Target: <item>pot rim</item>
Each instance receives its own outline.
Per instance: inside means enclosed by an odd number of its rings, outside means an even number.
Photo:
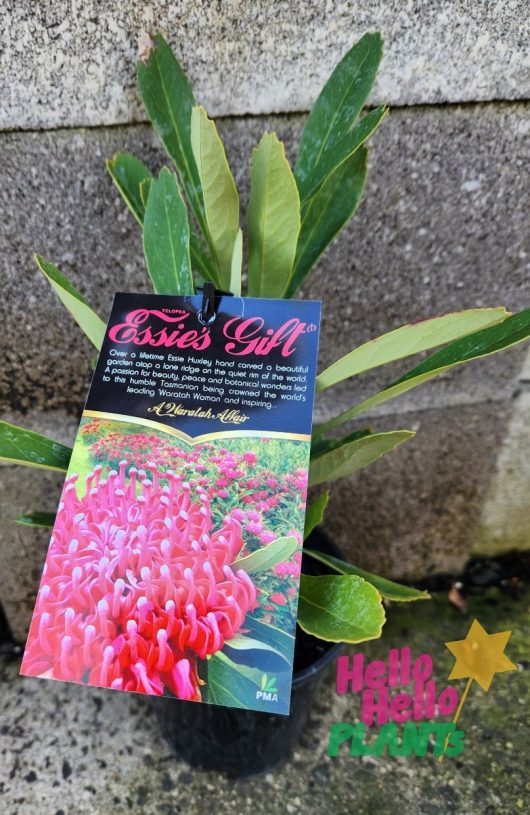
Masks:
[[[292,687],[300,687],[308,682],[317,674],[323,671],[335,658],[339,656],[344,646],[343,642],[335,643],[330,643],[330,647],[326,651],[326,652],[313,663],[300,671],[293,674]]]

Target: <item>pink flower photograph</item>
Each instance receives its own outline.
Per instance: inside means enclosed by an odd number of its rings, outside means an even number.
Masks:
[[[260,707],[260,701],[252,698],[252,681],[258,688],[263,672],[274,671],[278,686],[289,681],[294,639],[307,481],[307,443],[282,439],[242,438],[225,438],[189,445],[162,430],[149,430],[131,423],[85,417],[82,422],[57,514],[22,667],[23,674],[189,701]]]

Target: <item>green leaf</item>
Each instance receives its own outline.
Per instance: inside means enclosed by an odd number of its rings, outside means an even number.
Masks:
[[[147,167],[138,159],[127,153],[117,153],[114,157],[106,162],[106,167],[123,199],[140,225],[143,221],[145,206],[145,202],[142,197],[142,186],[150,181],[152,176]]]
[[[305,518],[304,533],[304,540],[308,538],[313,529],[322,522],[329,499],[329,491],[324,491],[317,499],[307,506]]]
[[[286,632],[271,625],[254,619],[248,614],[244,623],[244,628],[255,638],[268,643],[289,662],[292,662],[295,642],[295,638]]]
[[[268,681],[267,674],[264,673],[262,676],[260,686],[262,691],[264,691]]]
[[[239,651],[251,651],[260,650],[269,652],[276,655],[290,664],[290,660],[272,646],[259,640],[240,634],[238,634],[225,642],[225,646]]]
[[[145,255],[149,272],[156,294],[182,295],[194,294],[194,289],[190,258],[190,236],[187,211],[181,195],[176,176],[164,167],[160,172],[159,177],[151,182],[144,220],[143,239]]]
[[[231,263],[231,268],[229,286],[228,290],[237,297],[241,295],[242,258],[243,248],[243,237],[241,227],[237,233],[234,245]]]
[[[292,275],[286,293],[286,297],[292,297],[303,283],[314,264],[346,223],[353,215],[359,204],[363,194],[367,170],[367,148],[362,146],[347,159],[329,176],[303,209],[301,227]]]
[[[269,644],[256,639],[250,638],[242,634],[239,634],[234,637],[226,641],[223,648],[223,653],[237,664],[251,665],[254,668],[259,668],[262,672],[271,671],[291,671],[292,661],[290,656],[285,656],[279,651]]]
[[[143,206],[143,210],[141,214],[142,219],[140,223],[143,224],[143,220],[145,213],[145,208],[147,205],[151,181],[153,180],[152,176],[143,180],[140,184],[140,196],[141,202]]]
[[[432,355],[395,382],[373,396],[364,400],[328,422],[319,426],[318,433],[323,433],[350,420],[359,414],[398,396],[463,363],[499,352],[529,338],[530,334],[530,308],[509,317],[502,322],[461,338]]]
[[[300,226],[300,202],[297,187],[286,157],[283,145],[273,133],[264,135],[253,153],[250,177],[251,183],[248,217],[249,249],[249,296],[260,297],[281,297],[288,285],[295,255]]]
[[[325,454],[311,462],[309,473],[309,485],[313,486],[328,481],[334,480],[351,474],[363,468],[411,437],[415,435],[413,431],[403,430],[375,433],[344,445]]]
[[[377,638],[381,635],[382,627],[385,621],[385,614],[379,592],[369,583],[356,575],[312,576],[302,574],[301,579],[298,612],[298,624],[306,632],[326,641],[356,643]]]
[[[137,71],[139,92],[153,126],[164,144],[178,171],[187,197],[201,229],[206,236],[207,231],[204,216],[204,207],[199,176],[194,159],[191,144],[191,113],[195,103],[192,91],[180,65],[170,47],[161,35],[157,34],[154,38],[153,45],[146,61],[137,63]]]
[[[149,191],[153,177],[145,165],[140,161],[127,153],[117,153],[114,158],[107,162],[107,168],[123,199],[140,225],[143,224]],[[221,288],[220,279],[202,245],[199,237],[195,231],[190,230],[190,254],[192,267],[205,280],[212,280],[217,287]]]
[[[217,266],[220,271],[221,289],[227,289],[230,283],[234,244],[239,228],[239,198],[234,179],[229,167],[225,151],[214,122],[208,118],[206,111],[201,107],[193,107],[191,117],[191,145],[201,184],[209,242]]]
[[[27,465],[39,468],[61,471],[67,471],[72,451],[71,448],[33,431],[26,430],[10,423],[0,420],[0,459],[12,463]]]
[[[241,569],[250,574],[270,570],[274,565],[288,560],[298,547],[298,543],[294,537],[281,537],[266,545],[248,555],[233,562],[231,566],[234,570]]]
[[[149,171],[141,161],[130,155],[120,153],[107,163],[108,170],[126,203],[140,225],[143,224],[149,193],[150,186],[153,179]],[[205,251],[200,239],[192,228],[190,234],[190,255],[192,267],[204,280],[212,280],[217,287],[221,288],[219,277]]]
[[[107,161],[107,168],[116,185],[127,205],[140,225],[143,225],[150,187],[153,178],[149,171],[141,161],[128,154],[119,153],[111,160]],[[205,251],[200,239],[192,228],[190,234],[190,255],[192,267],[204,280],[212,280],[217,287],[221,288],[219,277]]]
[[[388,580],[384,578],[361,569],[351,564],[333,556],[327,555],[315,550],[308,549],[304,549],[304,553],[337,571],[342,574],[355,575],[362,578],[373,585],[380,593],[384,597],[393,601],[413,601],[430,599],[430,595],[427,591],[423,591]]]
[[[260,670],[235,663],[221,651],[216,653],[207,660],[207,669],[206,684],[203,693],[209,703],[224,705],[241,708],[256,708],[256,690],[261,687],[262,676]]]
[[[207,254],[204,248],[200,238],[190,225],[190,256],[193,269],[202,277],[204,281],[212,281],[217,288],[222,289],[219,275],[213,263]]]
[[[351,442],[366,437],[373,432],[369,429],[363,429],[361,430],[355,430],[341,438],[326,439],[321,436],[312,437],[310,455],[312,461],[324,454]]]
[[[40,269],[61,301],[71,313],[75,320],[91,342],[99,350],[103,341],[106,328],[105,324],[91,308],[83,297],[58,268],[40,256],[35,254],[35,259]]]
[[[349,132],[362,109],[373,85],[382,54],[382,40],[379,33],[367,33],[349,50],[336,67],[321,92],[308,118],[301,138],[295,172],[297,180],[302,185],[322,160],[324,155],[333,152],[336,147]]]
[[[317,378],[317,392],[322,391],[331,386],[350,377],[388,363],[413,355],[446,343],[483,328],[501,323],[510,314],[503,308],[479,308],[452,313],[402,326],[362,345],[338,360],[322,372]]]
[[[55,520],[56,514],[52,512],[35,512],[24,514],[15,518],[15,522],[21,525],[25,525],[33,527],[46,528],[53,528]]]
[[[298,181],[298,187],[303,204],[314,195],[325,180],[331,175],[358,150],[379,126],[387,112],[387,108],[380,106],[368,114],[331,151],[323,154],[317,166],[304,182]]]

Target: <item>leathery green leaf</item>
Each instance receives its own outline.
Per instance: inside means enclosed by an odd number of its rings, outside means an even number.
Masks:
[[[317,499],[307,506],[305,518],[304,533],[304,540],[307,539],[315,527],[322,522],[327,504],[329,500],[329,491],[324,491]]]
[[[355,430],[340,438],[324,438],[319,434],[318,425],[315,429],[315,434],[312,439],[310,455],[311,461],[328,452],[358,439],[364,438],[372,433],[372,429],[366,428],[359,430]]]
[[[494,325],[461,338],[432,355],[395,382],[373,396],[366,399],[329,421],[319,426],[317,430],[319,434],[327,432],[364,412],[404,393],[461,364],[496,353],[525,340],[530,337],[530,309],[526,309]]]
[[[269,643],[277,651],[289,662],[292,662],[295,640],[294,636],[269,624],[254,619],[247,614],[244,624],[244,629],[261,641]]]
[[[229,648],[238,651],[266,651],[279,657],[280,659],[285,660],[290,668],[290,659],[285,657],[281,652],[268,643],[254,638],[249,637],[243,634],[236,634],[235,636],[226,641],[225,645]]]
[[[27,513],[17,517],[15,521],[17,524],[29,526],[37,528],[53,528],[55,520],[56,514],[51,512],[36,511],[38,512]]]
[[[35,259],[40,269],[61,301],[70,312],[75,320],[94,346],[99,350],[103,341],[106,328],[105,324],[91,308],[80,293],[57,267],[40,256],[35,254]]]
[[[41,434],[21,428],[5,421],[0,421],[0,459],[7,462],[40,468],[61,471],[67,471],[72,451],[69,447],[53,440]]]
[[[241,569],[250,574],[269,570],[278,563],[288,560],[298,547],[298,543],[294,537],[281,537],[250,554],[234,561],[231,566],[234,570]]]
[[[219,276],[204,248],[200,238],[190,224],[190,256],[192,268],[205,280],[211,280],[219,288],[221,287]],[[140,224],[143,224],[143,222],[149,194],[150,185],[153,179],[151,177],[143,180],[140,184],[140,197],[143,207]]]
[[[152,175],[148,169],[140,160],[128,153],[117,153],[114,157],[106,162],[107,169],[123,199],[140,225],[143,223],[145,204],[141,193],[142,185],[150,182]]]
[[[318,551],[305,548],[304,550],[305,554],[313,558],[330,567],[341,574],[346,574],[355,575],[362,578],[373,585],[380,593],[384,598],[394,601],[401,601],[406,602],[420,600],[426,600],[430,598],[429,592],[420,590],[388,580],[380,576],[371,573],[333,556],[322,553]]]
[[[141,215],[141,219],[140,223],[143,224],[143,220],[145,213],[145,208],[147,204],[150,186],[152,180],[152,176],[149,178],[145,178],[140,184],[140,197],[143,208]]]
[[[199,237],[193,228],[190,225],[190,257],[193,269],[201,276],[204,281],[212,281],[217,288],[222,288],[218,272],[210,258],[207,254]]]
[[[255,706],[256,690],[260,688],[261,671],[236,663],[227,657],[223,652],[219,651],[207,660],[207,667],[206,684],[202,692],[209,703],[227,705],[233,707],[246,708]]]
[[[137,72],[139,92],[153,126],[163,142],[179,173],[186,195],[201,229],[205,235],[207,231],[204,216],[204,208],[200,181],[191,146],[191,113],[195,102],[191,88],[179,63],[168,44],[161,35],[157,34],[152,41],[144,60],[137,63]]]
[[[251,171],[251,184],[248,217],[249,249],[249,295],[256,297],[278,297],[283,295],[288,285],[295,255],[300,226],[300,202],[297,187],[286,157],[283,145],[272,132],[263,136],[258,146],[253,152]]]
[[[351,474],[361,469],[395,448],[400,444],[415,435],[413,431],[403,430],[394,431],[372,434],[339,447],[317,458],[310,463],[309,478],[309,485],[313,486],[328,481],[334,480]]]
[[[322,183],[358,150],[379,126],[387,112],[385,107],[381,106],[367,114],[344,138],[341,142],[337,144],[332,152],[325,153],[316,167],[304,182],[298,182],[298,187],[303,205],[318,190]]]
[[[162,168],[158,178],[151,181],[144,220],[143,235],[144,250],[148,269],[156,294],[184,295],[194,293],[194,289],[190,257],[190,234],[187,210],[181,195],[177,179],[167,168]]]
[[[230,170],[223,145],[213,121],[209,119],[203,107],[193,107],[191,118],[191,145],[202,188],[206,223],[210,247],[219,270],[222,289],[227,289],[230,283],[234,244],[239,228],[239,197],[233,176]]]
[[[298,612],[298,623],[303,630],[312,635],[328,641],[356,643],[377,638],[381,635],[382,627],[385,621],[385,614],[380,594],[375,587],[360,577],[353,575],[337,575],[311,576],[302,574],[301,579]]]
[[[333,153],[336,147],[350,131],[366,101],[374,82],[382,54],[382,39],[379,33],[367,33],[348,51],[333,71],[316,101],[308,118],[301,138],[295,170],[297,181],[303,185],[308,177],[320,163],[324,155]]]
[[[317,391],[321,391],[343,380],[382,365],[404,358],[452,341],[470,333],[501,322],[510,315],[504,308],[478,308],[448,314],[405,325],[372,340],[357,348],[338,360],[322,372],[317,378]]]
[[[228,290],[237,297],[241,295],[242,258],[243,248],[243,239],[242,230],[239,229],[235,239],[231,264],[231,268],[229,286]]]
[[[302,284],[314,264],[357,209],[363,194],[367,170],[367,148],[363,145],[345,161],[330,175],[302,209],[302,222],[292,274],[286,293],[286,297],[293,297]]]

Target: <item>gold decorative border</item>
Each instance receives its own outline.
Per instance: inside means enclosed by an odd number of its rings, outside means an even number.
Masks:
[[[274,438],[281,438],[300,441],[311,442],[311,434],[295,434],[277,431],[243,430],[231,430],[215,432],[192,437],[182,431],[154,420],[121,414],[91,410],[84,410],[81,418],[99,418],[151,427],[162,431],[170,435],[174,436],[192,446],[203,442],[221,438],[259,437]]]

